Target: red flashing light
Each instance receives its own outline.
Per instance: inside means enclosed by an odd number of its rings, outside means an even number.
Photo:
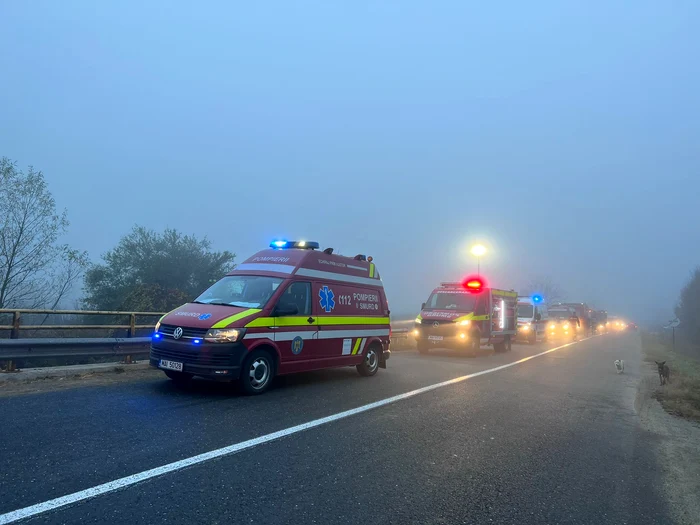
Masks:
[[[467,278],[463,283],[463,287],[467,290],[473,293],[478,293],[482,291],[484,286],[483,281],[479,278],[475,278]]]

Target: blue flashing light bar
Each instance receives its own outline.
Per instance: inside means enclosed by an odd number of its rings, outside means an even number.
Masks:
[[[537,294],[532,296],[532,299],[534,303],[538,304],[543,302],[543,298],[541,295],[537,295]]]
[[[201,344],[201,340],[199,339],[194,339],[193,342],[193,344],[198,345],[196,344]]]
[[[156,333],[153,334],[153,339],[159,339],[161,338],[161,334],[160,334],[156,332]]]
[[[302,249],[310,249],[312,250],[319,249],[319,243],[311,241],[295,241],[279,240],[275,240],[270,243],[270,247],[274,249],[289,249],[293,248]]]

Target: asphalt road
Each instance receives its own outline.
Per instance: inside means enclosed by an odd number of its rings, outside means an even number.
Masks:
[[[29,523],[285,523],[397,523],[667,524],[672,522],[660,490],[660,472],[653,438],[641,428],[633,408],[641,360],[638,335],[628,334],[596,337],[515,365],[464,380],[189,467],[180,469],[25,519]],[[197,381],[189,390],[180,390],[164,378],[0,399],[0,524],[12,517],[7,513],[141,472],[430,385],[508,364],[557,345],[515,346],[511,353],[468,358],[442,350],[426,357],[413,353],[394,353],[387,369],[372,378],[362,378],[352,369],[339,369],[279,378],[276,388],[261,397],[241,397],[228,385]],[[626,374],[617,376],[612,363],[617,357],[626,360]]]

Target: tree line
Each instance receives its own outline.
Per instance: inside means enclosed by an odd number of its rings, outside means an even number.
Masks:
[[[700,265],[694,269],[685,285],[681,291],[678,303],[675,309],[676,316],[680,320],[680,324],[677,330],[683,339],[695,345],[700,345]]]
[[[43,173],[30,167],[25,172],[7,157],[0,158],[0,309],[54,309],[62,307],[82,280],[84,293],[77,303],[78,308],[94,310],[137,311],[168,311],[194,298],[210,284],[234,268],[235,253],[227,251],[214,251],[208,239],[187,235],[170,228],[157,232],[137,225],[112,249],[101,255],[100,262],[91,262],[87,252],[74,249],[61,241],[70,226],[66,210],[58,210]]]
[[[62,306],[82,280],[84,293],[78,301],[78,307],[89,310],[140,311],[168,311],[194,298],[210,284],[234,268],[235,253],[227,251],[214,251],[208,239],[187,235],[170,228],[157,232],[137,225],[110,250],[102,254],[99,262],[91,262],[87,252],[74,249],[61,241],[69,226],[66,210],[58,210],[43,173],[30,166],[25,172],[9,159],[4,157],[0,159],[0,309],[55,309]],[[681,292],[675,312],[681,322],[678,332],[689,342],[700,345],[700,265],[693,272]],[[564,294],[549,278],[539,278],[527,288],[541,294],[550,302],[560,300]]]

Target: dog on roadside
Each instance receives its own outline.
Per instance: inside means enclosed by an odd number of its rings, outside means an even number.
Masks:
[[[656,361],[654,362],[657,364],[660,381],[660,385],[662,386],[669,382],[670,382],[670,371],[669,367],[665,363],[667,362],[665,361],[660,362]]]
[[[614,363],[617,374],[620,374],[624,372],[624,361],[619,359],[614,361]]]

